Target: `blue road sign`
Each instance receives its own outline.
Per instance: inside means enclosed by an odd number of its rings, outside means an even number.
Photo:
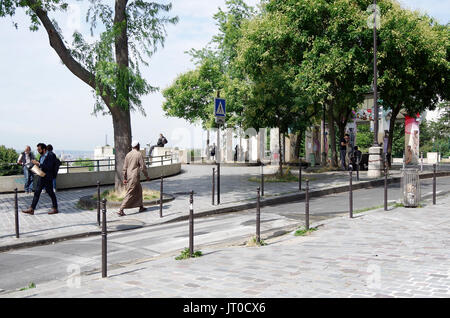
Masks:
[[[226,103],[225,99],[216,98],[215,101],[215,108],[214,115],[217,117],[225,117],[226,111]]]

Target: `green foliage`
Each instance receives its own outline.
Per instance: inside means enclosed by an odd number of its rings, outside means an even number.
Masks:
[[[358,124],[356,138],[356,144],[361,152],[364,153],[368,153],[369,148],[372,146],[373,142],[373,132],[370,131],[370,125],[368,124]]]
[[[306,228],[300,228],[294,232],[294,235],[297,236],[305,236],[310,234],[318,229],[317,227],[312,227],[311,229],[310,227],[308,231]]]
[[[78,167],[88,167],[89,172],[90,171],[94,171],[94,163],[93,161],[80,158],[77,158],[73,164],[73,166]]]
[[[190,252],[189,248],[185,248],[181,253],[179,256],[175,257],[176,260],[182,260],[191,258]],[[202,252],[200,251],[195,251],[192,256],[192,258],[200,257],[202,256]]]
[[[19,291],[24,291],[29,289],[33,289],[36,288],[36,284],[33,282],[31,282],[28,286],[23,288],[19,289]]]
[[[21,166],[16,164],[19,154],[12,148],[7,148],[3,145],[0,145],[0,176],[17,175],[21,174],[22,172],[22,168]]]

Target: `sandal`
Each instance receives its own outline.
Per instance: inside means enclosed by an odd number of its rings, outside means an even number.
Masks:
[[[123,216],[127,216],[126,215],[123,211],[120,211],[116,214],[121,217]]]

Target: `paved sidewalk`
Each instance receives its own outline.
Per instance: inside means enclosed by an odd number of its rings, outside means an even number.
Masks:
[[[248,202],[254,202],[256,198],[256,192],[259,182],[248,181],[250,177],[259,176],[260,167],[221,167],[221,206],[213,206],[211,200],[212,166],[183,165],[181,174],[164,180],[164,193],[175,194],[175,200],[164,204],[163,213],[164,218],[159,218],[159,205],[150,207],[148,212],[138,213],[136,209],[125,210],[127,217],[119,218],[116,213],[118,209],[109,209],[107,216],[110,228],[137,227],[165,222],[188,214],[189,208],[189,191],[193,189],[195,193],[194,202],[195,214],[220,208],[231,207]],[[96,223],[97,217],[96,211],[84,210],[77,207],[77,203],[80,197],[96,193],[96,187],[62,191],[56,192],[60,213],[56,215],[46,214],[51,207],[51,201],[47,194],[43,193],[34,216],[19,213],[20,239],[15,239],[14,214],[14,194],[0,194],[0,248],[26,243],[34,244],[38,241],[53,240],[58,238],[91,233],[98,233],[99,229]],[[348,172],[329,172],[327,173],[302,173],[303,178],[309,178],[311,191],[348,185]],[[278,183],[271,183],[265,182],[265,197],[269,198],[291,193],[298,193],[298,182]],[[19,198],[19,211],[29,207],[33,196],[20,193]],[[159,180],[142,183],[145,187],[159,190]],[[368,182],[367,172],[360,172],[360,183]],[[265,174],[274,173],[278,167],[265,167]],[[392,176],[399,176],[399,171],[392,170]],[[101,191],[112,188],[102,186]],[[354,186],[359,183],[354,181]]]
[[[310,236],[298,237],[289,234],[270,242],[267,246],[253,248],[240,246],[205,249],[203,257],[176,262],[173,256],[134,263],[108,272],[108,278],[102,279],[100,273],[79,277],[71,276],[64,280],[42,284],[33,289],[6,294],[1,297],[197,297],[259,297],[450,297],[450,219],[449,214],[450,196],[440,197],[438,204],[434,206],[428,200],[422,208],[396,208],[389,211],[378,210],[362,213],[353,219],[344,216],[322,221],[312,226],[320,226]]]

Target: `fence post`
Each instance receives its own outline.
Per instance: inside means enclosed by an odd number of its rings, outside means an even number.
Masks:
[[[213,166],[212,171],[212,205],[214,205],[215,189],[215,169]]]
[[[387,211],[388,209],[388,201],[387,184],[387,168],[385,165],[384,170],[384,210]]]
[[[97,171],[100,171],[99,159],[98,161],[97,159]]]
[[[264,196],[264,177],[263,164],[261,161],[261,183],[260,181],[261,185],[261,196]]]
[[[100,183],[101,182],[97,181],[97,222],[99,227],[100,225],[100,208],[101,210],[100,205],[101,205],[100,202],[101,201],[100,194]]]
[[[160,183],[160,218],[164,217],[163,216],[162,212],[163,208],[163,177],[161,174]]]
[[[67,173],[69,173],[69,163],[70,162],[66,161],[66,165],[67,169],[66,167]]]
[[[108,277],[107,276],[107,234],[106,213],[106,199],[103,199],[102,202],[102,278]]]
[[[301,191],[301,177],[302,171],[301,162],[299,158],[299,177],[298,181],[299,187],[299,191]]]
[[[309,230],[309,179],[306,179],[306,186],[305,203],[305,224],[306,230]]]
[[[258,186],[257,191],[257,196],[256,215],[256,241],[259,245],[260,243],[260,189]]]
[[[353,202],[352,185],[352,170],[350,170],[349,173],[349,198],[350,214],[350,218],[353,218]]]
[[[15,188],[15,230],[16,238],[19,238],[19,223],[18,206],[18,190],[19,189]]]
[[[190,257],[193,257],[194,251],[194,224],[193,205],[193,196],[194,192],[192,191],[191,190],[190,197],[190,202],[189,221],[189,249]]]
[[[433,164],[433,205],[437,204],[436,203],[436,164]]]

